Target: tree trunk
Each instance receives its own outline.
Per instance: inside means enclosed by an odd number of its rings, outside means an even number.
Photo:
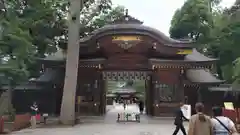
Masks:
[[[82,7],[82,0],[70,0],[70,5],[69,26],[69,34],[67,54],[66,63],[65,76],[65,80],[63,93],[61,109],[60,116],[60,120],[62,124],[73,125],[75,124],[75,100],[77,81],[78,71],[79,51],[79,39],[80,11]]]

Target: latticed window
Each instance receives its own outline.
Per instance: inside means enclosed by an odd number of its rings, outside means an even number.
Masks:
[[[173,84],[172,85],[166,84],[156,84],[156,89],[158,90],[159,96],[159,101],[162,102],[172,102],[177,101],[177,96],[178,98],[177,91],[177,85]]]
[[[82,91],[84,96],[82,98],[82,102],[89,102],[93,101],[93,84],[87,83],[86,82],[83,86],[83,87]]]

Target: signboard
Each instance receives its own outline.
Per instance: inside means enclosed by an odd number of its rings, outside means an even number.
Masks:
[[[183,55],[187,54],[191,54],[192,53],[192,49],[179,49],[177,53],[178,54],[183,54]]]
[[[224,102],[224,105],[225,109],[230,110],[234,110],[234,106],[232,102]]]
[[[77,99],[77,103],[80,104],[81,102],[81,96],[78,96]]]
[[[141,40],[140,36],[133,36],[127,35],[125,36],[113,36],[113,41],[141,41]]]
[[[181,107],[181,111],[182,110],[184,116],[188,119],[192,118],[191,117],[191,105],[185,104]]]

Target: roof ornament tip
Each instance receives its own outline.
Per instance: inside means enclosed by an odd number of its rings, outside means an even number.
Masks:
[[[125,15],[127,18],[128,14],[128,9],[126,9],[125,11]]]
[[[126,9],[125,12],[125,20],[128,21],[129,20],[128,9]]]

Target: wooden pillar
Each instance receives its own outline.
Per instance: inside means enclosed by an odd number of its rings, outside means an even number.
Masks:
[[[150,91],[149,86],[149,82],[147,79],[145,82],[145,104],[146,110],[146,114],[149,115],[149,93]]]
[[[68,41],[67,54],[65,74],[65,80],[63,94],[61,109],[60,116],[60,120],[62,124],[70,125],[74,125],[75,123],[75,99],[77,83],[78,70],[79,52],[79,41],[80,15],[80,11],[82,8],[82,0],[70,0],[70,5],[69,24]]]
[[[183,81],[184,77],[183,76],[185,71],[182,69],[180,70],[179,81],[178,88],[180,93],[178,94],[180,94],[179,97],[180,102],[181,102],[185,103],[185,99],[184,86]]]
[[[198,99],[197,101],[200,102],[202,102],[202,98],[201,87],[198,87],[197,89],[197,93],[198,97],[197,95]]]

